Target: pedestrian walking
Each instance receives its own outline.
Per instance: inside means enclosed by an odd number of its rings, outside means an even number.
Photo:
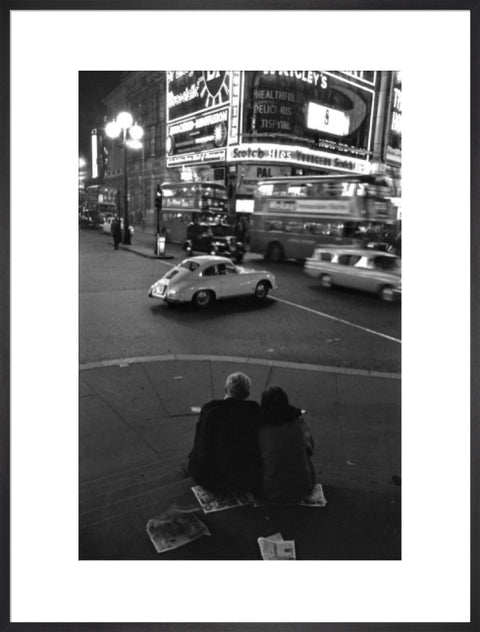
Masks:
[[[115,250],[117,250],[122,238],[122,231],[120,219],[117,216],[112,222],[111,232],[112,232],[113,241]]]

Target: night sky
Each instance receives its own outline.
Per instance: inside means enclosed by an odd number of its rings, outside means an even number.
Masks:
[[[106,95],[119,84],[123,71],[81,71],[79,74],[79,153],[90,161],[90,135],[91,129],[95,128],[104,127],[105,107],[101,102],[102,98]]]

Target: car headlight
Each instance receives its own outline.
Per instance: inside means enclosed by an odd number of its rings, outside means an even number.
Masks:
[[[168,297],[169,296],[175,296],[177,294],[177,290],[173,289],[169,290],[167,292]]]

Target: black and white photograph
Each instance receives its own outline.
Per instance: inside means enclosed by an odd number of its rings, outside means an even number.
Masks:
[[[39,627],[85,631],[159,629],[175,632],[289,632],[348,630],[479,629],[478,482],[478,222],[474,205],[478,164],[478,1],[421,4],[315,0],[252,4],[248,0],[171,2],[54,3],[32,7],[9,0],[1,10],[0,177],[3,202],[1,368],[0,629]]]
[[[257,539],[278,532],[295,542],[296,560],[401,560],[401,401],[402,79],[400,71],[271,71],[187,71],[83,72],[79,73],[79,349],[80,353],[79,424],[79,559],[262,560]],[[148,536],[145,524],[151,519],[193,512],[207,526],[209,535],[158,555]],[[323,491],[327,504],[305,504],[317,483]],[[203,503],[196,486],[201,486],[214,496]],[[204,514],[205,506],[229,511]],[[237,495],[252,496],[239,503]]]

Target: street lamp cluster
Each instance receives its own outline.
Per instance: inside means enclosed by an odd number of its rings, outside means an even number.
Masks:
[[[128,175],[127,171],[128,159],[128,148],[137,149],[144,147],[141,142],[144,132],[142,127],[133,121],[133,116],[128,112],[124,111],[119,113],[115,120],[108,123],[105,129],[107,136],[113,139],[119,139],[123,148],[124,154],[124,221],[123,244],[130,245],[131,241],[128,214]]]

